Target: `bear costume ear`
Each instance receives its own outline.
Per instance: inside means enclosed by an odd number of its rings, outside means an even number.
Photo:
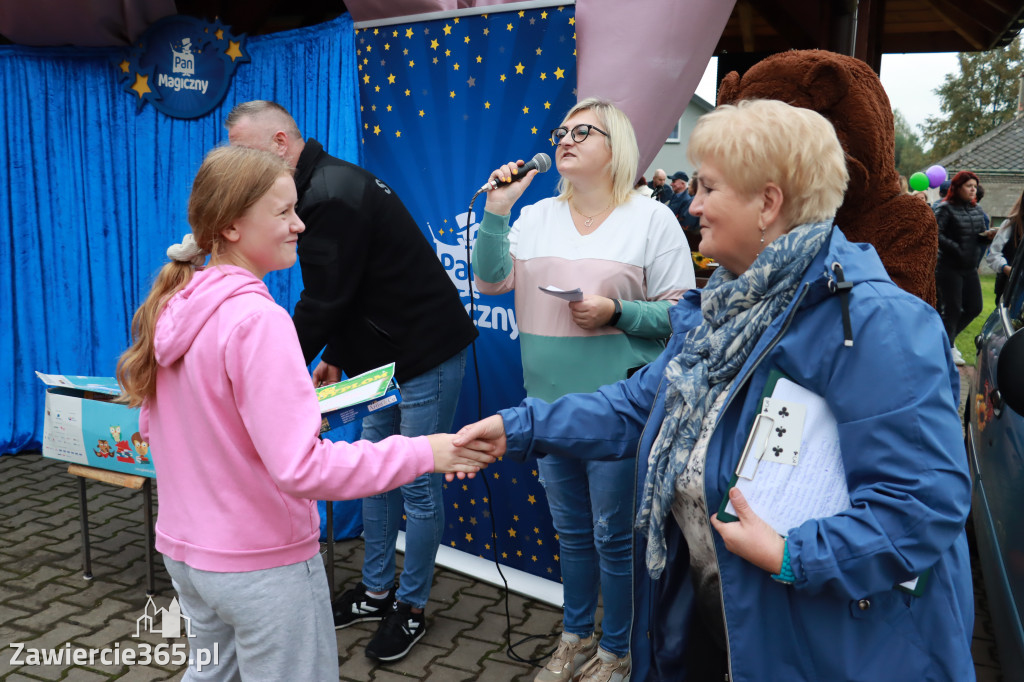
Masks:
[[[849,92],[851,80],[850,70],[845,65],[833,60],[822,60],[816,59],[807,64],[808,68],[802,79],[802,93],[811,98],[811,102],[804,106],[819,112],[824,112],[833,109]]]
[[[733,103],[739,96],[741,78],[737,71],[730,71],[723,79],[719,86],[716,99],[716,105],[727,104]]]

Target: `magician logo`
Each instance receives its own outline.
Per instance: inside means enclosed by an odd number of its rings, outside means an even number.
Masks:
[[[138,41],[116,65],[121,79],[122,89],[136,98],[140,109],[147,101],[166,115],[177,118],[197,118],[213,110],[223,99],[238,64],[249,61],[244,36],[234,36],[228,27],[218,22],[208,23],[192,17],[178,15],[163,18],[150,26]]]

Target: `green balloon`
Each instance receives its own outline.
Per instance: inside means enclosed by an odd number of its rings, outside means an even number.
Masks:
[[[910,188],[916,191],[926,191],[929,187],[929,180],[926,174],[922,172],[916,172],[909,177],[909,184]]]

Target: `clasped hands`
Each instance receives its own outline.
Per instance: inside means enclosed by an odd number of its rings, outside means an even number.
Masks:
[[[730,523],[720,522],[714,514],[711,518],[711,524],[722,537],[727,549],[757,566],[773,574],[780,573],[783,558],[784,540],[771,526],[754,512],[738,488],[732,488],[729,493],[738,521]],[[492,457],[501,457],[508,450],[503,420],[500,415],[495,415],[475,423],[466,425],[456,434],[451,442],[453,446],[487,453]]]

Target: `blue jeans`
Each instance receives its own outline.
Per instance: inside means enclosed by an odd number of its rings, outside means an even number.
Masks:
[[[382,592],[390,589],[394,582],[396,540],[404,510],[406,521],[405,561],[397,594],[398,600],[417,608],[425,608],[432,584],[434,562],[444,528],[444,508],[442,496],[443,474],[423,474],[401,488],[363,499],[363,516],[365,547],[362,583],[371,591]],[[364,417],[362,439],[376,442],[392,435],[419,436],[447,432],[451,429],[464,375],[467,351],[464,349],[440,365],[400,384],[402,401],[398,406]]]
[[[629,649],[629,636],[632,613],[631,555],[635,460],[609,461],[589,461],[547,455],[538,460],[540,481],[545,489],[555,529],[559,536],[562,579],[564,596],[563,630],[585,638],[594,632],[599,587],[603,597],[604,615],[602,625],[601,647],[619,657],[625,656]]]

